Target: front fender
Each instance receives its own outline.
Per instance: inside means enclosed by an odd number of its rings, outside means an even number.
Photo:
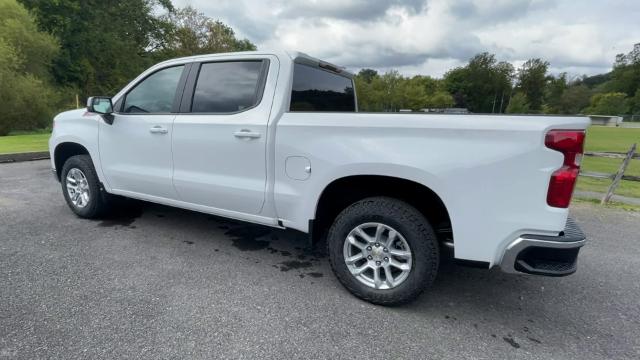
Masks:
[[[99,128],[101,119],[99,115],[88,113],[83,109],[65,112],[60,114],[54,119],[54,129],[49,140],[49,149],[51,160],[52,168],[56,169],[55,160],[56,152],[63,143],[72,143],[80,145],[85,148],[91,157],[98,177],[108,192],[110,188],[104,177],[100,160],[99,147]]]

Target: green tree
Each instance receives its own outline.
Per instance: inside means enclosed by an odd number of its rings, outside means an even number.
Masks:
[[[506,113],[517,114],[525,114],[530,112],[530,105],[528,102],[527,96],[524,94],[519,92],[512,96],[508,105],[506,109]]]
[[[586,110],[587,114],[598,115],[619,115],[626,114],[628,110],[628,103],[626,98],[626,94],[618,92],[611,93],[603,93],[592,95],[590,105]]]
[[[38,31],[37,26],[33,18],[24,7],[19,5],[16,1],[1,0],[0,3],[0,35],[8,45],[15,49],[17,55],[21,60],[18,70],[22,72],[29,73],[44,78],[48,77],[50,64],[52,60],[58,51],[58,45],[54,37],[46,33]]]
[[[640,87],[640,43],[634,45],[633,50],[626,54],[618,54],[609,81],[604,84],[604,90],[608,92],[623,92],[628,96],[633,97]]]
[[[634,97],[629,99],[629,108],[631,113],[634,114],[640,114],[640,89],[638,89],[635,94]]]
[[[378,77],[378,73],[377,71],[373,69],[369,69],[365,68],[366,69],[361,69],[358,74],[358,78],[363,81],[368,83],[372,82],[374,78]]]
[[[355,78],[356,93],[358,102],[358,109],[361,111],[370,111],[375,112],[384,111],[383,100],[383,96],[384,86],[381,77],[377,73],[374,77],[363,76],[359,74]]]
[[[34,20],[25,8],[14,0],[0,0],[0,104],[2,104],[2,113],[0,113],[0,135],[7,135],[11,130],[26,129],[49,126],[57,98],[53,90],[47,81],[47,72],[49,63],[58,50],[56,40],[49,35],[38,31]]]
[[[247,39],[237,39],[232,28],[218,20],[214,20],[197,11],[194,7],[189,6],[172,12],[162,18],[171,25],[171,29],[168,34],[164,49],[160,52],[166,57],[173,57],[212,53],[256,50],[256,46]]]
[[[474,112],[481,112],[486,113],[497,112],[501,112],[505,102],[505,98],[511,93],[511,86],[513,75],[513,66],[505,62],[497,62],[494,55],[485,52],[477,55],[472,58],[466,66],[456,68],[446,73],[444,79],[447,91],[452,94],[458,107],[465,107]]]
[[[439,109],[452,107],[455,102],[452,95],[445,91],[438,91],[430,96],[427,100],[427,107],[430,108],[439,108]]]
[[[170,24],[160,17],[156,16],[156,12],[173,10],[170,0],[139,0],[117,1],[82,0],[20,0],[23,4],[35,14],[40,29],[56,36],[61,43],[61,50],[53,63],[53,75],[58,85],[75,87],[84,95],[104,95],[113,94],[147,67],[159,60],[154,53],[165,46],[166,38],[171,29]]]
[[[404,79],[397,70],[391,70],[382,75],[379,80],[374,86],[379,94],[381,95],[380,100],[384,111],[397,111],[401,109],[402,105],[401,84]]]
[[[455,102],[453,96],[447,92],[446,85],[443,80],[421,75],[410,77],[403,77],[396,71],[389,71],[381,76],[373,69],[362,69],[355,77],[356,90],[359,110],[364,111],[382,112],[397,111],[401,109],[410,109],[414,111],[419,111],[426,108],[445,108],[453,106]]]
[[[563,92],[557,104],[557,113],[564,114],[577,114],[582,112],[589,104],[592,92],[585,84],[578,84],[570,87]]]
[[[567,73],[560,73],[557,77],[549,76],[546,85],[544,95],[545,102],[546,108],[546,113],[562,113],[561,104],[562,95],[569,87],[567,79]]]
[[[535,112],[541,112],[543,103],[545,87],[547,78],[546,75],[548,69],[549,63],[540,59],[531,59],[524,63],[522,67],[518,71],[518,82],[517,87],[519,91],[525,95],[530,107],[530,111]]]

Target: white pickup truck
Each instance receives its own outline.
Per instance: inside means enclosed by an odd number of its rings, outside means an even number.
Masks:
[[[302,53],[277,51],[216,54],[170,60],[149,68],[113,97],[90,97],[87,109],[67,111],[55,117],[53,133],[49,143],[53,168],[69,207],[80,217],[96,218],[108,211],[113,194],[280,228],[295,229],[309,234],[312,241],[326,240],[330,262],[339,281],[356,296],[377,304],[401,304],[416,298],[437,276],[441,251],[448,250],[458,262],[488,269],[498,264],[505,272],[561,276],[575,272],[578,252],[586,237],[568,217],[568,208],[579,169],[588,120],[578,117],[481,115],[445,115],[394,113],[358,113],[352,73]]]

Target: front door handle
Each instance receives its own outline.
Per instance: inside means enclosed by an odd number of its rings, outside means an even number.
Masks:
[[[168,132],[167,128],[157,125],[155,126],[154,126],[149,129],[150,133],[155,134],[167,134]]]
[[[253,132],[247,129],[243,129],[239,131],[236,131],[234,134],[235,137],[240,138],[252,139],[256,139],[261,137],[261,134],[257,132]]]

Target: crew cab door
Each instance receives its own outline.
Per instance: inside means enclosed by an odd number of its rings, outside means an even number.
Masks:
[[[249,56],[245,59],[224,60],[194,64],[186,84],[180,112],[174,121],[173,146],[173,157],[174,163],[173,180],[175,188],[183,201],[220,210],[249,214],[260,214],[264,202],[267,172],[266,161],[268,138],[267,127],[276,84],[278,64],[277,58]]]
[[[107,182],[115,193],[126,194],[132,193],[161,198],[178,199],[172,184],[172,170],[171,139],[174,121],[186,79],[186,64],[159,69],[142,79],[114,104],[114,120],[111,125],[104,122],[100,124],[99,145],[102,168]]]

